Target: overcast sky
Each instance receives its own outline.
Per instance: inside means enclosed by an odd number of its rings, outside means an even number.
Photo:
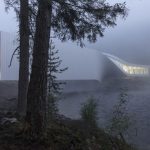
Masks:
[[[2,31],[13,32],[17,31],[17,25],[16,21],[15,14],[12,9],[8,11],[10,12],[6,13],[5,9],[4,0],[0,0],[0,20],[1,18],[0,25],[0,30]]]
[[[109,0],[110,3],[121,2],[126,1],[128,9],[129,9],[129,13],[126,19],[124,20],[120,18],[117,20],[117,24],[118,25],[113,28],[106,29],[105,34],[104,32],[104,37],[99,39],[95,44],[92,44],[86,43],[86,46],[92,48],[96,49],[100,51],[107,52],[117,55],[126,60],[131,62],[136,63],[150,64],[150,11],[150,0]],[[12,10],[8,13],[5,12],[3,0],[0,0],[0,15],[1,19],[0,24],[0,30],[5,31],[11,32],[15,32],[17,29],[17,25],[16,21],[15,14]]]

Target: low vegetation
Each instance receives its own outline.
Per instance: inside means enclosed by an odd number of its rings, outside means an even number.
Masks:
[[[86,101],[88,102],[84,103],[81,109],[80,115],[81,113],[81,119],[88,125],[93,127],[97,127],[98,125],[97,121],[98,119],[98,114],[97,109],[98,105],[97,104],[96,99],[93,98],[95,97],[91,97]]]
[[[125,140],[125,136],[127,135],[129,130],[133,124],[133,120],[132,119],[131,114],[128,113],[127,107],[128,103],[128,99],[127,90],[123,88],[120,93],[118,102],[117,103],[116,105],[115,103],[112,113],[110,121],[109,119],[109,124],[107,128],[108,133],[112,135],[113,136],[117,137],[119,139],[123,141],[121,142],[126,142]]]
[[[55,104],[55,100],[51,102],[49,108],[51,112],[48,113],[53,114],[49,123],[46,134],[36,140],[31,138],[26,132],[25,128],[26,128],[24,121],[17,121],[15,114],[11,113],[4,114],[0,113],[0,150],[136,150],[131,146],[127,144],[127,143],[116,136],[110,134],[99,128],[97,121],[98,117],[97,108],[98,104],[94,97],[90,97],[87,102],[82,105],[81,112],[81,120],[73,120],[57,114],[57,108]]]
[[[24,125],[20,122],[16,122],[12,123],[6,122],[0,126],[0,150],[133,150],[133,148],[128,145],[129,144],[124,143],[118,139],[113,137],[108,134],[107,134],[102,130],[98,128],[91,128],[91,126],[89,126],[82,120],[73,120],[66,118],[63,116],[58,116],[56,120],[51,123],[48,128],[47,133],[48,134],[43,137],[39,138],[39,140],[34,140],[27,137],[25,133],[24,135],[22,130]]]

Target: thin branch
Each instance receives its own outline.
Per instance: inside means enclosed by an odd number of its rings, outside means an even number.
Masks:
[[[14,51],[11,57],[9,66],[8,67],[10,68],[12,64],[13,58],[16,52],[19,48],[21,46],[18,46]]]

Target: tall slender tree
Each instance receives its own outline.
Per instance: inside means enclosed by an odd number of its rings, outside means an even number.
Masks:
[[[15,10],[19,24],[19,30],[18,41],[19,45],[15,51],[13,52],[15,53],[17,49],[19,52],[19,72],[18,91],[17,112],[19,116],[25,116],[26,110],[27,96],[29,77],[29,26],[29,0],[4,0],[4,1],[6,5],[6,10],[10,8],[12,8]]]
[[[17,111],[19,115],[24,116],[25,116],[26,111],[27,95],[28,88],[29,76],[29,4],[28,0],[20,0],[20,9],[19,22],[20,46],[20,53],[19,58],[20,56],[19,63],[19,74],[18,91],[18,102]]]
[[[30,133],[34,136],[38,136],[42,134],[46,127],[46,114],[47,92],[47,80],[48,56],[49,44],[50,30],[52,29],[54,35],[63,41],[68,40],[77,41],[83,47],[83,41],[86,37],[90,42],[95,42],[98,35],[103,37],[103,33],[106,27],[113,26],[117,25],[115,24],[116,18],[120,15],[125,16],[126,12],[125,4],[116,4],[111,6],[104,0],[30,0],[30,3],[34,4],[35,8],[34,15],[36,18],[36,23],[35,32],[33,44],[34,44],[33,49],[33,60],[31,70],[31,75],[30,80],[27,97],[27,107],[26,120],[30,126]],[[20,11],[25,12],[24,6],[27,6],[28,2],[24,0],[20,0]],[[20,21],[20,36],[22,32],[22,38],[27,38],[24,33],[21,29],[24,25]],[[24,69],[20,73],[22,85],[25,78],[22,77]],[[24,68],[27,63],[23,58],[20,62],[24,63]],[[27,53],[20,55],[23,57],[28,55]],[[23,48],[23,41],[20,41],[20,43]],[[24,95],[26,95],[26,91],[24,89]],[[27,16],[24,18],[27,22]],[[28,75],[27,69],[25,74]],[[18,0],[11,0],[16,2]],[[19,15],[23,17],[25,15]],[[23,30],[26,32],[27,34],[27,30]],[[20,89],[22,88],[20,83]],[[25,25],[27,28],[27,23]],[[5,1],[11,1],[7,0]],[[26,14],[27,15],[28,10]]]
[[[49,41],[50,35],[51,15],[51,0],[39,0],[38,3],[38,10],[36,18],[36,29],[34,42],[33,51],[32,71],[31,73],[29,86],[27,98],[27,108],[26,121],[29,123],[30,127],[30,132],[31,136],[36,137],[34,138],[41,136],[44,131],[46,128],[46,121],[47,115],[46,117],[47,93],[47,83],[48,61]]]
[[[36,137],[40,137],[46,128],[46,115],[47,93],[47,79],[48,57],[49,43],[50,33],[51,27],[54,34],[63,41],[70,39],[74,41],[78,41],[82,45],[83,40],[86,38],[91,42],[95,42],[97,38],[97,35],[103,36],[104,28],[110,26],[115,26],[115,21],[118,15],[125,15],[125,4],[116,4],[111,6],[103,0],[43,0],[37,0],[38,7],[37,5],[38,9],[36,17],[36,28],[34,41],[33,54],[33,61],[31,71],[32,69],[30,80],[28,91],[27,100],[27,109],[26,120],[29,125],[30,132],[32,136]]]

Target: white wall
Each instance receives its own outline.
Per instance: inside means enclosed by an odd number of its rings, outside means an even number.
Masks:
[[[13,52],[17,46],[17,44],[15,40],[16,35],[12,33],[2,32],[0,32],[1,33],[0,36],[1,34],[0,48],[1,56],[0,54],[1,59],[0,57],[1,63],[1,80],[17,80],[18,78],[18,61],[16,57],[15,55],[13,60],[10,68],[9,66],[11,57],[13,53]]]

